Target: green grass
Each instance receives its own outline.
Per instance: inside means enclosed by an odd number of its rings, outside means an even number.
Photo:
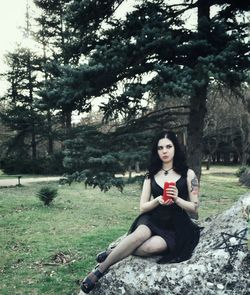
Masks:
[[[33,183],[33,184],[17,188],[0,188],[0,266],[1,282],[0,286],[2,295],[17,294],[27,295],[32,294],[61,295],[78,294],[79,288],[78,283],[95,264],[94,260],[96,253],[105,248],[111,242],[126,232],[139,211],[139,200],[141,188],[139,184],[133,184],[126,186],[122,194],[115,189],[111,189],[108,193],[104,194],[97,189],[85,188],[83,184],[73,184],[69,186],[59,186],[55,183],[46,183],[58,188],[58,196],[51,207],[44,207],[42,202],[34,195],[45,183]],[[237,179],[234,175],[236,168],[220,167],[213,167],[208,173],[204,171],[201,186],[201,198],[200,217],[205,218],[211,215],[217,214],[227,208],[244,193],[249,190],[240,186]],[[62,252],[67,258],[67,263],[60,263],[54,260],[55,255]]]
[[[240,195],[249,192],[249,188],[244,187],[239,183],[238,178],[234,175],[238,168],[237,166],[232,167],[230,166],[212,166],[210,170],[208,171],[204,169],[202,170],[202,174],[200,192],[200,201],[201,203],[199,213],[200,218],[205,218],[209,216],[218,214],[231,206],[233,202],[237,201]]]

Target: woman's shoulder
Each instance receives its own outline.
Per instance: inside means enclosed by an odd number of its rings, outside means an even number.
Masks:
[[[144,175],[144,180],[149,180],[150,181],[151,180],[151,176],[148,170]]]
[[[188,178],[192,178],[196,176],[194,170],[193,170],[189,168],[188,168],[187,172],[187,176]]]

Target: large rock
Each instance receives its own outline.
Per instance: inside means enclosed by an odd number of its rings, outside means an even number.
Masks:
[[[140,258],[131,256],[122,261],[110,268],[109,272],[97,283],[96,288],[90,293],[94,295],[118,295],[122,294],[131,295],[173,295],[171,294],[199,295],[203,294],[208,295],[237,295],[250,294],[249,277],[249,272],[250,258],[247,247],[246,235],[247,223],[245,209],[250,203],[250,193],[243,197],[228,210],[216,217],[203,223],[204,229],[202,232],[200,241],[191,259],[184,262],[173,264],[156,264],[157,257],[151,258]],[[81,295],[85,293],[80,292]]]

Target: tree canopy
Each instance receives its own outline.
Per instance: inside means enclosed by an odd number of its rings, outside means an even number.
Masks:
[[[100,187],[105,190],[114,185],[122,187],[120,180],[115,175],[123,172],[138,161],[145,170],[151,140],[155,133],[161,129],[173,129],[178,132],[187,133],[187,151],[189,164],[199,176],[201,172],[202,142],[208,98],[212,88],[229,89],[238,95],[239,99],[243,99],[241,88],[248,82],[249,57],[248,26],[245,17],[250,7],[246,1],[220,0],[183,0],[177,1],[151,0],[131,2],[131,8],[123,17],[119,17],[119,9],[124,5],[124,1],[61,0],[56,1],[42,0],[33,1],[42,12],[36,19],[40,29],[36,32],[36,38],[43,48],[40,66],[43,76],[36,94],[39,98],[39,109],[47,112],[47,121],[51,122],[52,114],[60,115],[65,129],[63,149],[66,156],[64,162],[66,168],[88,184]],[[80,114],[91,112],[94,98],[102,98],[99,113],[104,122],[81,127],[72,128],[72,112],[76,111]],[[104,125],[109,126],[113,121],[115,127],[107,131]]]
[[[182,1],[178,4],[172,4],[168,1],[143,1],[134,7],[134,11],[128,12],[124,20],[111,17],[106,20],[108,28],[100,28],[94,49],[90,51],[85,62],[79,64],[78,68],[70,70],[65,77],[71,84],[66,84],[77,92],[76,100],[83,97],[89,100],[93,97],[107,95],[108,101],[101,106],[106,118],[118,118],[120,114],[127,120],[140,117],[145,110],[142,103],[145,96],[149,93],[153,96],[156,103],[159,97],[171,96],[177,99],[185,96],[190,107],[188,129],[188,148],[189,162],[199,176],[202,156],[202,139],[207,100],[209,87],[218,84],[236,91],[247,79],[247,72],[249,65],[249,46],[246,42],[247,34],[247,23],[243,21],[244,12],[249,9],[249,5],[241,1]],[[197,18],[196,28],[190,28],[184,18],[190,9]],[[82,27],[85,27],[81,34],[86,33],[86,27],[79,25],[80,20],[72,14],[71,25],[81,32]],[[83,12],[89,8],[86,1]],[[166,120],[166,125],[161,127],[169,127]],[[74,9],[74,4],[68,10]],[[210,11],[213,6],[213,16]]]

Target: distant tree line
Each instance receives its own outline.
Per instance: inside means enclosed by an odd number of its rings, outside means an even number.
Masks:
[[[80,0],[33,0],[40,13],[34,16],[27,9],[25,35],[37,41],[37,51],[21,46],[6,56],[9,72],[2,73],[9,84],[8,90],[1,100],[0,117],[3,131],[7,129],[10,136],[1,138],[1,167],[7,172],[69,173],[75,179],[105,190],[114,185],[122,189],[122,181],[114,174],[147,168],[148,150],[153,136],[161,129],[172,129],[176,131],[186,148],[189,164],[200,177],[202,160],[206,160],[208,164],[215,161],[234,162],[246,164],[249,160],[249,92],[248,75],[249,63],[248,26],[245,16],[250,4],[243,0],[184,0],[177,4],[169,1],[151,0],[138,2],[123,18],[117,16],[117,12],[124,1],[120,0],[102,1]],[[97,97],[99,102],[98,118],[89,120],[92,114],[93,102]],[[76,127],[72,122],[73,113],[85,114],[85,118]],[[192,16],[198,20],[191,27],[186,20]]]

